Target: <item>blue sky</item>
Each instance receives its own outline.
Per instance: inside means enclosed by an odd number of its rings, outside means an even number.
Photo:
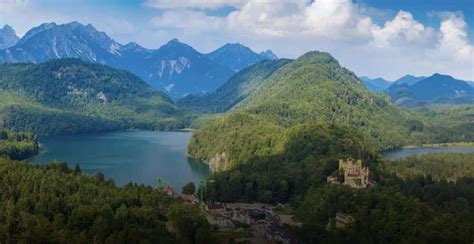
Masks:
[[[208,52],[228,42],[239,42],[250,47],[256,51],[271,49],[280,57],[295,58],[310,50],[320,50],[329,52],[345,66],[361,75],[394,79],[408,73],[416,75],[429,75],[436,72],[450,74],[459,78],[474,80],[474,0],[115,0],[0,0],[0,25],[9,24],[16,30],[20,36],[33,27],[45,22],[66,23],[74,20],[86,24],[90,23],[100,30],[104,31],[117,41],[124,44],[132,41],[149,48],[158,48],[169,40],[175,37],[191,45],[201,52]]]
[[[439,27],[439,22],[433,17],[432,12],[439,12],[446,11],[457,12],[461,11],[463,14],[467,23],[470,23],[469,29],[469,33],[473,34],[474,28],[474,0],[358,0],[354,2],[358,2],[372,6],[376,8],[383,9],[391,13],[392,17],[401,9],[411,12],[422,23],[436,27]]]

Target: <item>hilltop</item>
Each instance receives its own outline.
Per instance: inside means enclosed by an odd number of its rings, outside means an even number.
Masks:
[[[242,163],[252,155],[271,155],[277,151],[281,134],[295,126],[305,123],[330,123],[347,124],[359,129],[362,134],[379,149],[386,149],[400,146],[410,142],[410,136],[418,133],[419,127],[412,126],[425,123],[410,113],[402,110],[393,105],[388,97],[383,95],[370,93],[354,73],[340,66],[338,62],[330,54],[318,52],[309,52],[295,60],[287,63],[274,71],[262,80],[240,101],[236,103],[228,114],[196,132],[193,136],[189,148],[189,153],[199,159],[219,165],[221,163],[226,167],[214,167],[222,170],[230,167],[236,163]]]
[[[90,63],[75,59],[62,59],[39,64],[0,64],[0,123],[3,127],[31,131],[42,134],[61,134],[135,128],[150,129],[166,129],[181,128],[185,126],[185,114],[180,111],[167,95],[159,91],[154,90],[138,77],[126,71],[112,68],[102,65]]]

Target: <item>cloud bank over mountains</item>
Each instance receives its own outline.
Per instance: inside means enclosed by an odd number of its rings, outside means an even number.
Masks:
[[[469,36],[467,23],[462,11],[450,12],[437,12],[427,9],[425,14],[435,21],[436,25],[429,25],[420,21],[420,17],[400,7],[394,15],[386,14],[384,9],[378,9],[363,3],[346,0],[199,0],[178,1],[166,0],[147,0],[138,3],[132,11],[145,12],[138,27],[138,19],[131,14],[125,18],[109,16],[105,17],[99,13],[95,16],[93,8],[88,15],[81,17],[81,12],[58,16],[50,15],[56,21],[77,20],[83,22],[90,22],[122,41],[135,41],[149,47],[155,47],[172,37],[176,37],[204,51],[209,51],[224,42],[241,42],[257,50],[272,49],[281,57],[296,57],[309,50],[319,50],[331,52],[345,66],[352,69],[360,75],[377,76],[393,79],[408,73],[419,75],[429,75],[436,72],[447,73],[463,79],[474,80],[474,47]],[[1,11],[5,18],[0,18],[0,24],[9,24],[16,28],[20,20],[13,21],[9,16],[18,16],[16,8],[23,10],[45,8],[26,0],[3,0]],[[43,18],[39,12],[30,16],[35,24]],[[376,16],[384,16],[383,21],[377,20]],[[134,37],[138,39],[122,40]]]

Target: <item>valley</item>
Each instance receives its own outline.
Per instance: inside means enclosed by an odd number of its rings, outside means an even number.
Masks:
[[[237,32],[217,38],[220,46],[204,31],[198,40],[191,37],[207,26],[217,29],[235,28],[232,23],[256,16],[239,16],[238,5],[222,10],[217,2],[208,3],[214,7],[183,7],[177,2],[145,1],[139,8],[157,8],[164,17],[174,11],[187,13],[184,22],[205,14],[205,22],[195,22],[196,31],[189,31],[184,24],[172,27],[157,14],[143,28],[155,27],[145,40],[169,40],[157,48],[146,48],[133,41],[123,44],[115,40],[129,40],[129,34],[106,33],[89,24],[77,22],[40,24],[21,31],[21,38],[9,24],[0,29],[0,243],[368,243],[471,243],[474,238],[474,90],[471,82],[453,77],[463,73],[462,65],[453,68],[453,76],[436,72],[447,71],[446,66],[420,64],[419,73],[406,66],[402,77],[399,67],[361,67],[378,61],[350,52],[353,57],[340,52],[312,51],[332,49],[320,42],[311,49],[280,44],[288,32],[270,29],[315,13],[297,9],[328,2],[320,1],[291,6],[298,15],[275,23],[264,10],[258,19],[266,31],[250,33]],[[394,21],[381,26],[367,17],[344,30],[371,27],[369,32],[357,32],[347,36],[350,40],[371,34],[374,39],[368,42],[379,51],[400,38],[423,36],[427,39],[444,37],[446,28],[464,27],[458,22],[440,24],[440,34],[401,33],[383,38],[397,22],[412,23],[414,17],[401,10]],[[268,47],[295,52],[289,58],[279,58]],[[304,39],[318,39],[317,33],[296,27],[296,33],[305,33]],[[466,44],[457,54],[470,55],[473,47]],[[355,72],[348,67],[378,75],[373,79]],[[224,40],[248,40],[258,52],[237,42]],[[271,42],[254,42],[262,35],[270,35]],[[180,40],[166,35],[167,30],[179,33]],[[303,23],[322,22],[326,19],[311,19]],[[410,39],[412,49],[421,44]],[[221,19],[226,12],[230,12],[227,22]],[[143,33],[135,33],[137,39],[143,40]],[[345,11],[359,16],[365,12]],[[442,46],[446,40],[440,40],[434,47]],[[387,80],[384,75],[400,79]],[[460,33],[458,43],[465,41]],[[247,10],[256,6],[245,4]],[[277,13],[289,10],[281,7]]]
[[[179,193],[184,185],[189,182],[193,182],[197,185],[210,174],[207,165],[187,157],[186,148],[192,133],[186,132],[159,132],[137,131],[129,131],[127,132],[109,132],[103,133],[60,136],[47,136],[39,138],[40,146],[38,155],[28,161],[34,165],[44,165],[52,161],[66,161],[70,168],[74,168],[77,163],[80,167],[82,172],[92,175],[98,172],[103,173],[107,179],[112,179],[117,186],[123,186],[131,182],[157,187],[161,184],[165,186],[169,185]]]

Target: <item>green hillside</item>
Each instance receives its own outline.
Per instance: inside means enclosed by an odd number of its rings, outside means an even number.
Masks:
[[[262,82],[276,70],[292,61],[288,59],[280,59],[278,60],[268,60],[260,62],[239,72],[233,76],[221,87],[214,92],[203,96],[190,95],[178,101],[178,105],[191,110],[203,113],[221,113],[230,109],[244,99],[256,89],[260,86]]]
[[[377,94],[371,94],[353,72],[341,67],[337,61],[327,53],[310,52],[278,69],[263,81],[259,82],[259,86],[244,99],[234,106],[231,113],[201,129],[194,134],[189,147],[189,154],[215,165],[221,163],[227,167],[215,167],[221,169],[226,169],[235,163],[243,162],[253,155],[271,155],[278,151],[277,144],[283,132],[305,122],[318,122],[348,124],[355,127],[379,149],[386,149],[401,146],[418,140],[422,140],[422,136],[427,137],[429,131],[419,132],[426,128],[421,116],[416,116],[412,113],[399,109],[391,103],[388,97]]]
[[[61,60],[55,60],[40,64],[0,64],[0,123],[2,127],[33,131],[42,134],[60,134],[134,128],[151,129],[171,129],[184,127],[188,122],[186,117],[166,95],[151,88],[144,82],[129,72],[73,59],[65,59]]]

